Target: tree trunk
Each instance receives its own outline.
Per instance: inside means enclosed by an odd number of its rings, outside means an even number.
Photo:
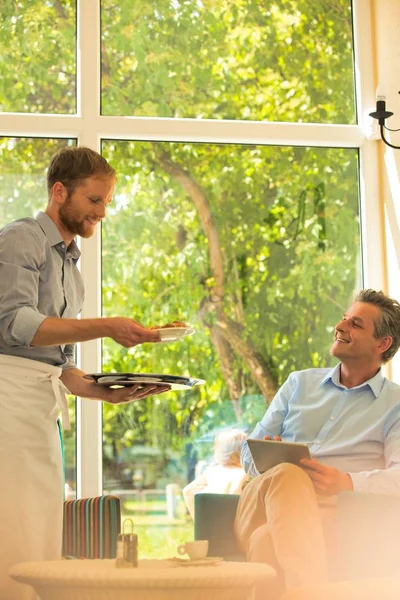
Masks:
[[[221,369],[223,375],[228,388],[235,415],[237,421],[240,422],[242,414],[239,400],[242,392],[240,382],[240,376],[236,375],[232,367],[234,357],[230,345],[220,333],[220,328],[215,326],[210,326],[210,332],[211,338],[219,356]]]
[[[153,143],[156,159],[162,168],[182,186],[190,196],[197,209],[203,229],[208,241],[210,268],[215,283],[209,293],[209,297],[204,298],[199,309],[200,319],[210,329],[211,337],[220,360],[221,368],[229,390],[231,399],[234,404],[235,414],[239,414],[238,400],[240,388],[234,378],[233,357],[232,350],[241,357],[249,369],[253,379],[259,387],[262,394],[267,402],[271,400],[277,389],[277,382],[268,364],[255,348],[252,343],[242,338],[244,328],[226,315],[223,308],[224,294],[224,275],[223,260],[219,237],[208,199],[204,191],[195,179],[180,165],[172,160],[169,154],[163,150],[161,154],[157,144]],[[207,322],[207,314],[214,312],[217,316],[217,325],[212,325]]]
[[[196,206],[203,229],[208,241],[209,255],[211,273],[215,283],[211,291],[211,301],[218,306],[222,304],[224,296],[224,274],[223,261],[219,238],[218,231],[215,225],[208,199],[202,188],[190,175],[182,166],[174,162],[165,151],[161,155],[157,153],[157,158],[162,168],[172,177],[186,190]]]
[[[257,350],[250,341],[243,339],[244,328],[228,317],[221,311],[217,314],[217,327],[220,333],[230,345],[237,355],[239,355],[248,367],[254,380],[258,385],[265,400],[269,403],[277,391],[277,382],[275,377],[272,373],[270,367],[262,355]]]

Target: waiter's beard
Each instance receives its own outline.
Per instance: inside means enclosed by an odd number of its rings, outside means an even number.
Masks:
[[[59,208],[59,218],[65,228],[71,233],[87,239],[92,236],[94,232],[94,227],[92,227],[87,223],[86,218],[78,218],[72,201],[72,193],[68,191],[68,195],[64,204]]]

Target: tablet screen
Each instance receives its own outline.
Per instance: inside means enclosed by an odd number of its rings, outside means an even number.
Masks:
[[[280,441],[249,439],[247,441],[249,449],[252,455],[257,470],[262,473],[270,469],[278,464],[286,462],[298,465],[301,458],[311,458],[307,444]]]

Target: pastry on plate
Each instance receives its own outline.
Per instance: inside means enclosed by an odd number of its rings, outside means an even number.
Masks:
[[[168,323],[164,325],[157,325],[149,328],[153,330],[157,329],[176,328],[185,328],[189,327],[187,324],[181,321],[173,321],[170,323]]]

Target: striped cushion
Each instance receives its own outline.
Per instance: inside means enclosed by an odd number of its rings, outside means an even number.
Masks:
[[[108,495],[98,497],[67,501],[64,502],[63,532],[63,556],[94,558],[114,558],[116,554],[117,537],[121,530],[120,498]]]

